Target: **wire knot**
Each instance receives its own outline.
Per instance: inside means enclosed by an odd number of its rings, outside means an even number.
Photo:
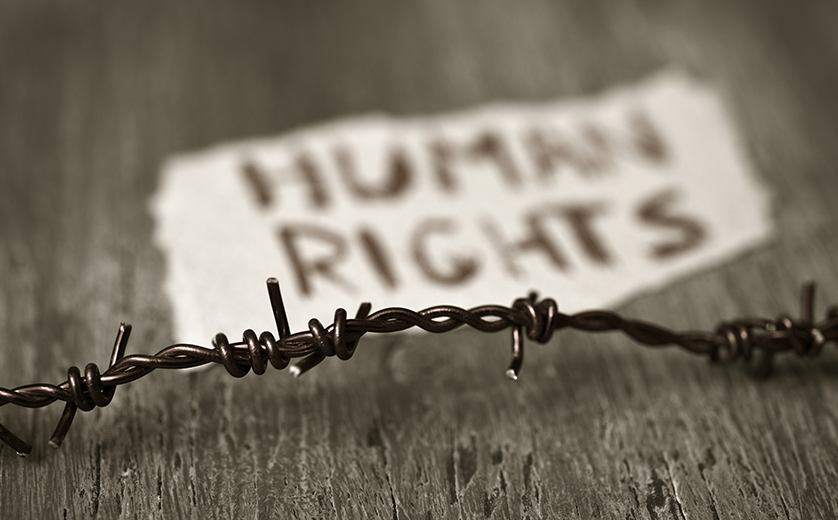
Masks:
[[[93,362],[86,365],[84,377],[77,366],[71,366],[68,370],[68,378],[69,390],[73,402],[77,408],[83,411],[89,411],[93,409],[97,406],[103,407],[109,404],[113,396],[113,387],[107,388],[103,391],[101,384],[101,375],[97,365]]]
[[[59,387],[68,391],[70,399],[66,401],[65,408],[49,441],[50,447],[59,448],[72,423],[77,409],[84,411],[90,411],[97,406],[102,407],[107,406],[112,401],[116,388],[115,384],[107,385],[103,388],[102,375],[95,363],[88,363],[85,369],[85,375],[82,379],[80,370],[75,366],[68,368],[68,381]],[[121,322],[116,338],[106,374],[122,359],[125,353],[132,326]],[[31,446],[21,440],[23,451],[15,447],[20,455],[28,454],[31,450]]]
[[[526,298],[515,299],[511,308],[513,325],[512,332],[512,359],[506,373],[510,379],[517,380],[522,366],[524,354],[524,336],[534,341],[542,343],[548,342],[554,332],[559,326],[559,313],[557,303],[552,299],[547,299],[537,302],[537,293],[533,292]]]
[[[516,320],[517,325],[523,328],[528,338],[539,343],[545,343],[549,341],[559,324],[559,312],[558,305],[554,300],[549,298],[537,302],[537,293],[533,292],[526,298],[520,298],[514,301],[511,309],[517,313]]]

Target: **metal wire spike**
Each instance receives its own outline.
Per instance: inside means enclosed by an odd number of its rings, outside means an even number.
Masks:
[[[756,373],[763,376],[768,375],[775,354],[789,350],[806,357],[817,356],[826,342],[838,340],[838,307],[831,307],[824,322],[813,323],[815,284],[810,281],[804,283],[801,294],[801,311],[799,320],[783,315],[775,319],[745,318],[720,323],[713,332],[677,332],[646,322],[625,319],[613,312],[595,310],[572,315],[561,314],[553,299],[538,300],[535,293],[515,301],[510,308],[496,305],[485,305],[468,310],[448,305],[435,306],[418,312],[399,307],[389,308],[370,314],[371,304],[363,303],[353,319],[348,319],[345,309],[336,309],[333,324],[326,327],[317,319],[310,320],[307,331],[291,333],[278,282],[274,277],[267,280],[268,293],[277,327],[278,339],[268,330],[258,335],[251,329],[245,330],[240,342],[231,343],[224,333],[217,334],[210,348],[187,344],[170,345],[154,355],[124,355],[132,327],[124,323],[120,326],[107,370],[101,374],[96,364],[89,363],[83,372],[76,366],[68,368],[68,380],[57,385],[35,384],[10,389],[0,388],[0,406],[11,404],[27,407],[43,407],[60,400],[66,404],[49,444],[56,448],[61,445],[78,410],[87,411],[110,404],[117,386],[134,381],[157,369],[180,369],[215,363],[222,364],[231,376],[244,377],[251,369],[257,375],[265,372],[268,364],[279,370],[286,368],[292,358],[304,358],[288,370],[298,377],[329,357],[350,360],[363,334],[395,332],[415,327],[434,333],[443,333],[465,325],[487,333],[512,328],[512,360],[505,375],[517,380],[523,361],[524,336],[539,343],[547,343],[555,331],[566,328],[592,332],[620,331],[640,343],[650,346],[677,345],[691,352],[717,359],[719,350],[725,349],[729,360],[750,360],[755,350],[761,350],[763,356]],[[0,424],[0,439],[22,456],[31,452],[32,447]]]

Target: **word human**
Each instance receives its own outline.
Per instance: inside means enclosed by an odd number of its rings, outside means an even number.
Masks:
[[[595,179],[616,170],[620,160],[640,159],[657,165],[667,160],[668,151],[661,134],[644,111],[633,110],[626,113],[623,128],[614,128],[592,122],[581,122],[571,133],[544,125],[527,125],[514,132],[480,128],[465,139],[443,138],[428,130],[428,135],[420,138],[424,143],[418,157],[408,152],[408,147],[397,142],[389,144],[382,152],[383,172],[361,172],[357,162],[357,151],[344,143],[335,143],[328,152],[317,154],[303,148],[292,152],[290,164],[280,168],[269,168],[249,159],[243,162],[241,168],[242,177],[259,205],[264,209],[276,208],[280,203],[283,182],[297,187],[302,184],[308,206],[316,210],[325,210],[333,206],[337,197],[346,196],[359,203],[381,200],[399,200],[417,190],[417,179],[421,164],[437,190],[450,196],[462,192],[467,184],[484,182],[488,179],[467,178],[493,169],[497,180],[509,189],[520,189],[529,181],[546,182],[565,172],[573,172],[584,178]]]

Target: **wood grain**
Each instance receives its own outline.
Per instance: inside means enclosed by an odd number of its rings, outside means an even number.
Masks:
[[[623,306],[619,312],[679,328],[709,328],[722,317],[796,311],[798,283],[809,277],[820,281],[819,308],[838,301],[836,171],[838,160],[838,4],[823,2],[673,2],[645,1],[474,3],[437,1],[340,3],[200,2],[2,2],[0,12],[0,385],[9,388],[37,381],[62,382],[68,366],[104,362],[121,319],[135,324],[129,351],[151,353],[170,343],[171,317],[162,289],[165,261],[152,244],[153,223],[146,208],[165,156],[225,140],[278,133],[304,124],[377,110],[400,114],[434,113],[500,99],[549,99],[586,94],[643,77],[663,67],[677,67],[714,86],[723,96],[755,168],[774,194],[776,237],[772,243]],[[521,382],[504,380],[508,337],[463,331],[440,336],[420,335],[366,340],[348,363],[329,362],[298,381],[276,372],[234,380],[219,367],[200,373],[157,373],[118,390],[113,406],[78,417],[61,451],[45,447],[61,409],[24,410],[2,407],[2,423],[37,445],[27,460],[0,448],[0,517],[5,518],[838,518],[838,357],[833,346],[815,362],[781,358],[771,380],[755,380],[742,365],[710,364],[679,351],[644,349],[619,336],[562,333],[546,346],[530,346]]]

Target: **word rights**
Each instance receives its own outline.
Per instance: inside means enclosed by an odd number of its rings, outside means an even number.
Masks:
[[[368,116],[342,120],[275,137],[227,144],[167,161],[152,206],[156,240],[167,261],[166,290],[172,301],[177,341],[204,342],[220,330],[237,337],[244,329],[274,330],[264,282],[270,276],[279,278],[293,331],[305,330],[312,316],[330,324],[335,308],[345,307],[351,316],[363,300],[377,307],[398,306],[419,309],[442,303],[468,307],[490,303],[507,304],[533,290],[556,299],[564,312],[606,306],[722,260],[765,239],[770,233],[769,196],[755,178],[719,96],[709,87],[677,72],[664,72],[640,83],[587,98],[547,103],[490,105],[461,112],[421,117]]]

